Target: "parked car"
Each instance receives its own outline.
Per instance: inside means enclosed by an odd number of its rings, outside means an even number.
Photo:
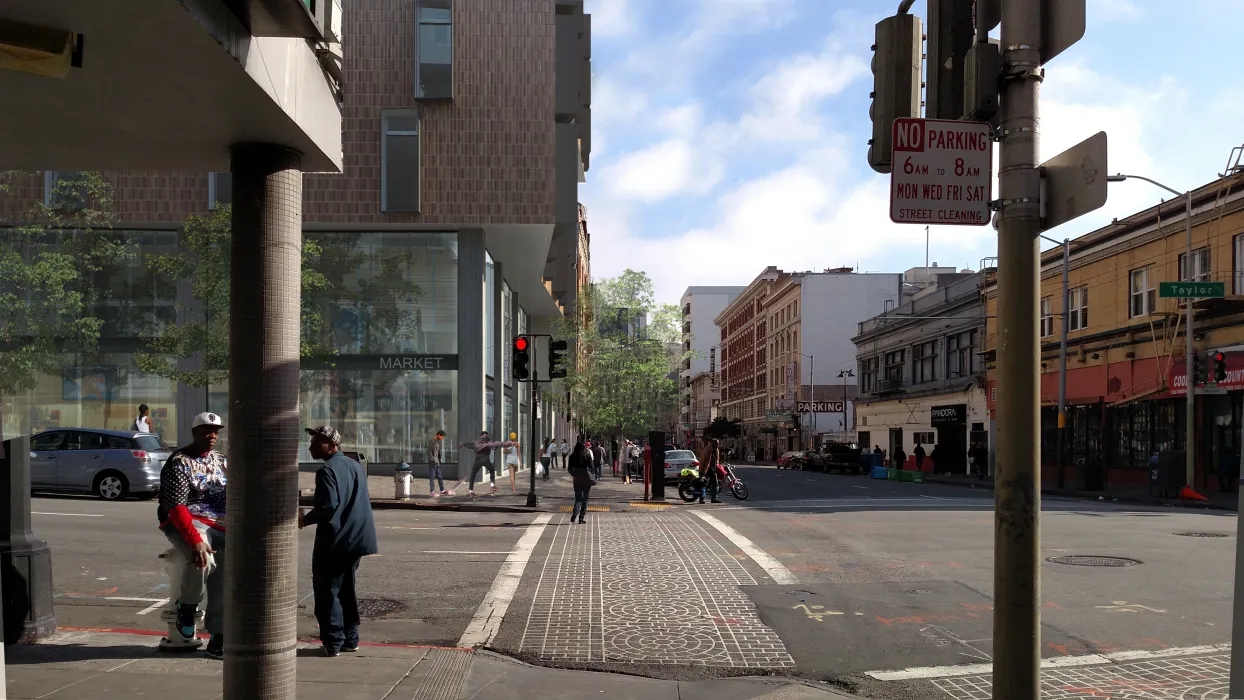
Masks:
[[[788,451],[779,456],[776,463],[778,469],[786,468],[788,469],[793,468],[790,463],[791,463],[792,459],[802,454],[800,452],[792,451]]]
[[[158,494],[160,486],[160,470],[173,451],[156,435],[129,431],[64,428],[41,432],[31,437],[31,490],[39,491],[92,493],[105,500],[118,500],[130,495],[148,499]]]
[[[678,480],[680,472],[686,468],[699,469],[699,461],[695,454],[690,450],[676,450],[668,450],[665,455],[665,465],[664,472],[665,484],[670,485],[675,484]]]
[[[826,443],[821,446],[820,469],[827,472],[838,472],[844,474],[859,474],[863,473],[858,446],[842,443]]]

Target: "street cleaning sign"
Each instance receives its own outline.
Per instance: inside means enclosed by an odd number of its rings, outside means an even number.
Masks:
[[[1164,298],[1223,298],[1225,294],[1225,282],[1159,282],[1159,297]]]
[[[992,140],[989,124],[977,122],[912,118],[898,118],[893,123],[890,215],[893,222],[942,225],[988,225],[991,220],[989,205],[992,189]]]

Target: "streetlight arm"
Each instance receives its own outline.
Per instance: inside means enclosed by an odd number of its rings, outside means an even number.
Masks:
[[[1118,174],[1107,177],[1108,182],[1121,182],[1130,179],[1136,179],[1144,181],[1163,189],[1177,196],[1184,196],[1185,193],[1176,190],[1152,179],[1144,176],[1129,174]]]

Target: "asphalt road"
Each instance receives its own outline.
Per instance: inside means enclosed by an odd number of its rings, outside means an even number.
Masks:
[[[532,525],[534,514],[377,512],[382,554],[368,559],[360,570],[360,597],[373,607],[365,613],[364,634],[370,641],[443,645],[457,644],[476,613],[497,601],[503,565],[521,579],[487,646],[535,662],[683,679],[762,672],[801,675],[876,698],[946,697],[928,682],[876,682],[865,672],[977,663],[991,660],[993,577],[992,492],[984,489],[893,482],[756,467],[740,467],[752,497],[743,503],[725,495],[723,505],[675,505],[667,509],[590,514],[587,528],[570,524],[557,512]],[[1053,657],[1218,644],[1229,640],[1236,515],[1200,509],[1130,507],[1108,502],[1046,499],[1042,507],[1042,558],[1072,555],[1128,558],[1140,562],[1126,567],[1088,567],[1043,562],[1043,655]],[[158,554],[167,547],[155,524],[153,502],[106,503],[88,498],[36,498],[34,528],[52,546],[58,621],[63,626],[160,629],[158,611],[144,612],[168,594]],[[790,657],[791,663],[725,668],[692,657],[710,658],[714,625],[728,644],[739,659]],[[315,637],[309,600],[310,531],[302,533],[300,635]],[[709,615],[679,613],[693,596]],[[677,569],[691,576],[691,593],[678,588]],[[630,631],[627,638],[606,638],[609,626]],[[627,659],[627,644],[663,652],[636,651]],[[1187,532],[1222,534],[1226,537],[1186,537]],[[669,664],[667,653],[693,660]],[[504,564],[510,553],[521,553],[518,563]],[[601,639],[576,646],[576,638]]]

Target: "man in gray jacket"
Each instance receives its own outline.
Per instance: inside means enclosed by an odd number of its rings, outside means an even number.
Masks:
[[[430,496],[434,497],[451,495],[449,491],[445,489],[442,472],[443,448],[443,443],[446,433],[442,430],[438,430],[428,449],[429,471],[429,482]],[[435,487],[439,482],[440,490]]]

